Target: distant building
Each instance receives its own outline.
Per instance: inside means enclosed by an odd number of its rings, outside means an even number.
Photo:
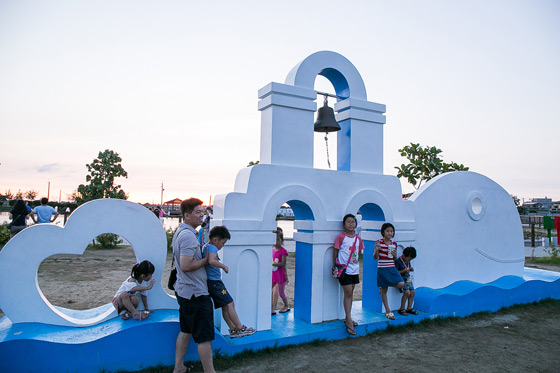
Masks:
[[[162,206],[163,210],[170,216],[175,215],[181,215],[180,208],[181,202],[182,204],[182,199],[178,198],[175,198],[175,199],[164,202]]]
[[[294,214],[291,208],[287,207],[281,207],[278,212],[278,217],[287,218],[294,218]]]
[[[550,215],[552,210],[554,206],[552,199],[547,197],[543,198],[534,198],[528,201],[523,203],[522,207],[526,208],[529,213],[540,215]]]

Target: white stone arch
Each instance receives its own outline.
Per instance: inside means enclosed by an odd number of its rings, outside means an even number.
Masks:
[[[367,97],[365,85],[360,74],[353,64],[343,56],[337,53],[330,51],[320,51],[310,55],[295,66],[286,77],[285,84],[296,86],[309,89],[313,89],[317,75],[325,76],[332,84],[337,95],[346,98],[353,98],[366,101]]]
[[[354,195],[348,204],[347,211],[354,214],[361,209],[364,205],[371,204],[377,205],[382,210],[384,217],[386,221],[394,221],[394,215],[392,206],[388,199],[381,193],[375,190],[362,190]],[[364,216],[364,220],[370,220],[372,219],[367,219]]]
[[[305,203],[310,209],[313,214],[313,219],[298,219],[301,220],[311,220],[319,222],[324,222],[326,219],[326,214],[325,207],[321,199],[314,191],[307,187],[302,185],[288,185],[280,188],[271,195],[266,202],[262,216],[266,222],[271,219],[274,220],[278,212],[278,209],[282,204],[291,200],[296,200]]]
[[[317,274],[322,266],[322,257],[319,252],[324,251],[324,245],[315,245],[314,236],[316,230],[324,229],[326,222],[326,213],[323,201],[314,191],[303,185],[292,185],[282,188],[275,192],[268,200],[265,210],[264,219],[274,221],[279,207],[283,202],[288,202],[294,211],[295,216],[294,229],[304,229],[306,233],[294,232],[294,238],[296,245],[296,257],[294,299],[294,313],[296,317],[309,321],[319,321],[314,319],[314,307],[319,308],[317,304],[313,305],[312,299],[314,289],[323,287],[322,278],[318,278]],[[305,208],[295,205],[296,200],[299,204],[305,204]]]
[[[385,195],[375,190],[362,190],[353,196],[348,205],[347,211],[354,214],[360,210],[363,217],[361,237],[363,238],[365,247],[363,255],[362,298],[362,303],[364,307],[376,309],[379,308],[380,298],[377,286],[377,269],[376,262],[373,258],[373,254],[375,241],[379,239],[379,232],[381,225],[385,222],[391,222],[395,224],[393,207]]]
[[[317,92],[313,89],[317,74],[326,77],[332,84],[336,92],[338,101],[334,107],[341,129],[337,134],[337,169],[341,171],[353,171],[378,174],[383,174],[383,126],[385,122],[385,105],[368,102],[365,86],[361,76],[355,66],[342,55],[329,51],[320,51],[309,56],[294,67],[286,77],[285,84],[271,83],[259,90],[259,109],[262,113],[261,130],[261,163],[313,168],[314,116],[316,109]],[[293,145],[288,153],[284,148],[286,142]]]

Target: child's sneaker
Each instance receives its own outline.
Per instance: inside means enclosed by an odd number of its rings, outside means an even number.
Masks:
[[[237,329],[229,329],[230,338],[237,338],[242,337]]]
[[[256,331],[256,329],[242,325],[242,328],[237,331],[243,335],[241,336],[246,336],[254,334]]]
[[[230,334],[230,338],[238,338],[254,334],[257,331],[253,328],[250,328],[244,325],[242,325],[241,329],[231,329],[229,330]]]

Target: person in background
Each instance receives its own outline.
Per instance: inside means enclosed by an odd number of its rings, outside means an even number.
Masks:
[[[18,199],[9,213],[9,216],[12,221],[10,225],[10,238],[11,238],[21,231],[26,228],[27,223],[27,219],[30,213],[31,213],[28,207],[22,199]]]
[[[158,218],[159,216],[160,221],[162,224],[163,227],[164,225],[164,217],[168,215],[167,214],[164,209],[163,209],[161,205],[159,207],[159,213]]]
[[[32,220],[36,223],[51,223],[55,221],[59,214],[53,207],[48,205],[48,200],[45,196],[41,200],[41,205],[34,208],[31,215]]]
[[[362,226],[362,216],[360,211],[358,211],[356,217],[356,227],[355,231],[361,238]]]
[[[272,315],[276,315],[276,307],[279,295],[282,300],[284,306],[277,312],[285,313],[290,311],[289,304],[285,292],[285,288],[288,281],[288,276],[286,268],[289,254],[283,246],[284,240],[282,231],[279,227],[276,232],[276,243],[273,247],[272,280]]]

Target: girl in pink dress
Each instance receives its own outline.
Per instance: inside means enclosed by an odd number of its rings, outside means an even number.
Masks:
[[[283,242],[283,232],[277,231],[276,243],[273,247],[272,280],[272,315],[276,315],[276,307],[279,295],[285,306],[277,312],[284,313],[290,311],[287,298],[285,294],[285,288],[287,281],[287,273],[286,268],[288,253],[286,249],[282,246]]]

